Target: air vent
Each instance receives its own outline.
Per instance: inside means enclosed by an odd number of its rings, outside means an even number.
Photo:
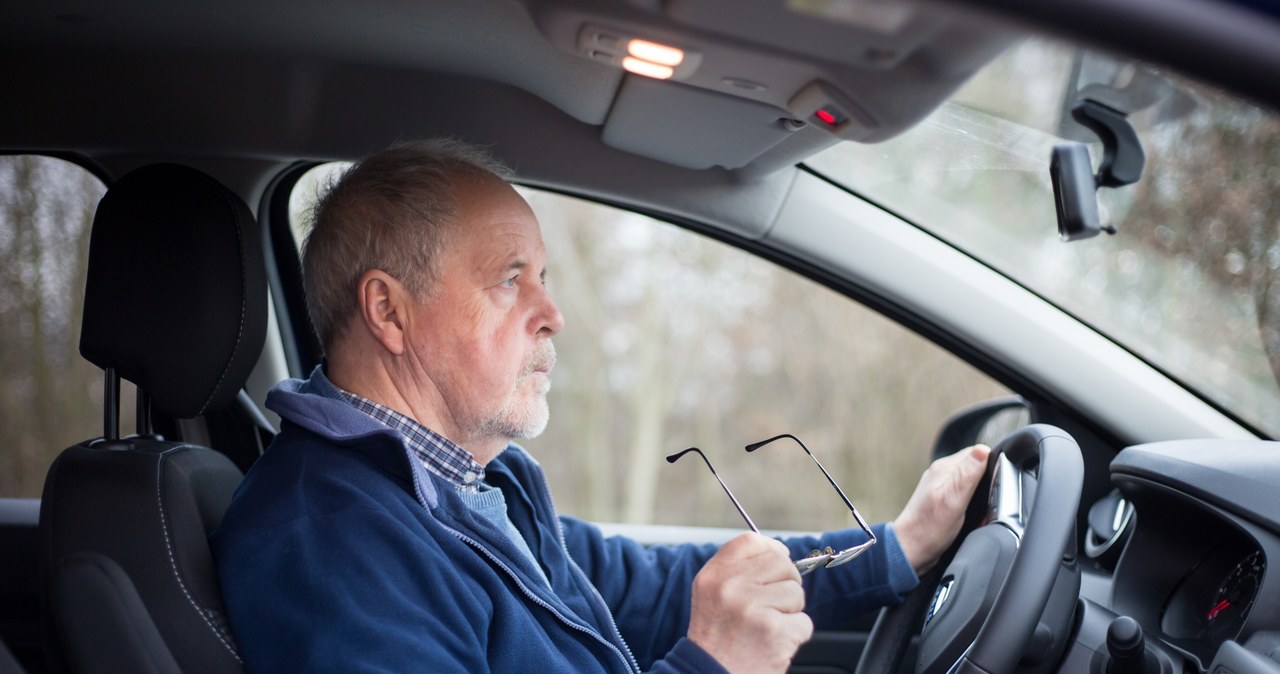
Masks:
[[[1104,568],[1112,569],[1130,535],[1134,516],[1134,506],[1117,490],[1113,490],[1110,494],[1095,503],[1090,509],[1088,516],[1088,529],[1085,539],[1085,554]]]

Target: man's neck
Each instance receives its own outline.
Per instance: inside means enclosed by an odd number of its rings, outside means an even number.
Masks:
[[[407,385],[400,382],[383,363],[352,363],[332,358],[326,365],[326,375],[335,386],[378,403],[409,417],[436,433],[447,438],[469,452],[478,464],[485,466],[508,446],[510,439],[487,437],[469,437],[454,420],[438,391],[432,385]]]

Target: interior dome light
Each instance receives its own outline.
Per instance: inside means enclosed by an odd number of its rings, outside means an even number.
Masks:
[[[685,55],[683,50],[677,48],[639,39],[633,39],[628,42],[627,49],[630,56],[655,64],[666,66],[674,68],[683,62]]]
[[[668,66],[659,64],[629,56],[622,59],[622,67],[627,71],[636,74],[657,79],[668,79],[672,77],[674,73],[674,69]]]

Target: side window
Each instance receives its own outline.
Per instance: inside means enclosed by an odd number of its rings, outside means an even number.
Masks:
[[[787,432],[802,438],[869,520],[895,517],[915,486],[942,421],[956,409],[1010,392],[937,346],[835,292],[736,248],[631,212],[542,191],[521,188],[540,219],[550,260],[547,283],[566,319],[566,328],[555,338],[558,356],[550,395],[551,421],[544,435],[523,443],[546,469],[560,512],[600,522],[742,527],[741,519],[704,465],[692,456],[672,466],[663,457],[692,445],[703,449],[759,527],[771,529],[817,530],[853,525],[845,507],[798,445],[780,441],[748,455],[743,445]],[[296,240],[305,237],[305,214],[336,165],[324,165],[302,177],[291,200]]]
[[[839,294],[779,266],[728,245],[634,213],[546,192],[522,190],[540,218],[550,258],[549,285],[567,321],[556,341],[559,360],[552,377],[551,421],[544,435],[525,444],[547,470],[560,511],[600,522],[740,527],[744,524],[709,471],[693,456],[671,465],[663,457],[690,446],[700,446],[760,528],[814,530],[853,526],[846,508],[799,446],[782,440],[747,455],[744,445],[788,432],[803,440],[867,518],[876,522],[894,517],[915,488],[942,420],[961,407],[1011,392],[941,348]]]
[[[63,160],[37,156],[0,156],[0,497],[39,497],[49,464],[64,447],[102,434],[102,372],[80,357],[78,348],[90,228],[97,203],[106,191],[102,182],[82,167]],[[129,392],[122,389],[122,399],[131,401]]]

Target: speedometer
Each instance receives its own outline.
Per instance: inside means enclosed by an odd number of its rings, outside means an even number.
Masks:
[[[1263,552],[1254,545],[1241,545],[1216,547],[1182,579],[1172,594],[1161,619],[1161,630],[1169,643],[1195,656],[1203,663],[1208,663],[1224,641],[1238,638],[1264,579],[1266,560]]]
[[[1215,631],[1217,626],[1223,624],[1238,624],[1246,614],[1258,590],[1265,567],[1265,562],[1260,551],[1254,551],[1236,564],[1222,580],[1205,614],[1207,629]]]

